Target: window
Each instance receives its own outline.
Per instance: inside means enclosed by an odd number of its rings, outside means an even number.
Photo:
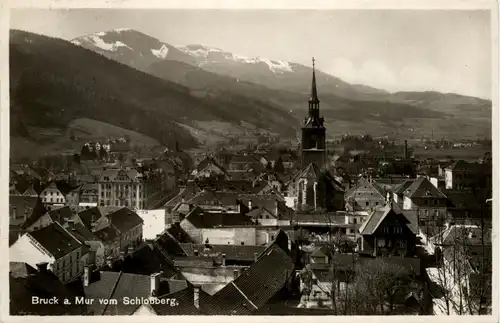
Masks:
[[[398,234],[402,234],[402,228],[400,227],[395,227],[394,230],[395,233]]]
[[[387,234],[389,233],[389,228],[387,227],[383,227],[382,229],[382,233]]]
[[[385,247],[385,239],[377,239],[377,247]]]
[[[369,206],[369,202],[366,202],[366,206]]]
[[[434,200],[434,205],[437,205],[438,203],[438,201],[436,200]]]
[[[398,247],[400,248],[404,248],[405,246],[405,241],[403,240],[398,240]]]
[[[353,220],[354,225],[355,224],[357,223],[357,219],[355,217]]]

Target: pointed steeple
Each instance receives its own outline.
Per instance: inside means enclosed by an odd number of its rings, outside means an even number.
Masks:
[[[312,82],[311,89],[311,96],[309,100],[309,103],[314,103],[319,104],[320,101],[319,101],[317,93],[316,79],[315,74],[315,61],[314,57],[312,58],[313,68]]]

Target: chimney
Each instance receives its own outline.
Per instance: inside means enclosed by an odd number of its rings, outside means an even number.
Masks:
[[[197,249],[194,250],[194,255],[197,256],[199,255],[199,253]]]
[[[234,279],[237,279],[239,275],[239,270],[238,269],[234,269],[233,272]]]
[[[48,264],[47,262],[40,262],[42,263],[37,263],[36,265],[38,269],[39,272],[47,272],[47,268]]]
[[[194,288],[194,304],[195,308],[199,309],[199,297],[200,287],[199,285],[195,285]]]
[[[106,265],[111,268],[112,268],[112,258],[110,257],[108,257],[106,261]]]
[[[222,266],[226,266],[226,255],[224,252],[222,255]]]
[[[256,262],[258,258],[259,253],[258,255],[258,253],[254,253],[254,261]]]
[[[90,275],[89,267],[88,266],[84,266],[83,281],[83,286],[87,287],[89,285]]]
[[[404,159],[407,160],[408,158],[408,149],[407,140],[405,140],[404,145]]]
[[[154,298],[158,297],[159,288],[160,282],[160,277],[161,273],[155,273],[150,275],[150,297]]]
[[[277,199],[275,202],[275,215],[278,216],[279,214],[279,202]]]
[[[248,202],[248,208],[251,212],[252,208],[252,202],[250,199]]]
[[[75,224],[73,220],[69,220],[67,221],[69,229],[73,231],[75,230]]]

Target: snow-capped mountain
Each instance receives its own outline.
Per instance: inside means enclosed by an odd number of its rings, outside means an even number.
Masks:
[[[175,46],[181,51],[197,59],[198,66],[202,67],[205,65],[213,63],[221,63],[225,62],[228,63],[232,62],[248,64],[265,64],[272,73],[293,72],[292,63],[286,61],[276,60],[272,60],[267,58],[255,57],[248,57],[227,52],[221,49],[204,45],[193,44],[189,45]]]
[[[72,43],[97,52],[111,59],[147,72],[151,65],[164,60],[173,60],[199,67],[210,72],[233,77],[239,80],[259,84],[274,89],[305,93],[309,91],[312,71],[311,67],[274,58],[253,57],[232,53],[219,48],[206,45],[196,44],[173,46],[158,39],[132,29],[121,28],[103,32],[99,32],[74,39]],[[375,96],[387,96],[387,92],[362,85],[355,85],[345,82],[338,78],[318,70],[317,75],[319,91],[324,95],[331,94],[345,97],[363,99],[371,99]]]
[[[147,69],[150,65],[161,60],[167,59],[180,60],[187,62],[193,61],[190,56],[185,54],[174,47],[155,38],[132,29],[123,28],[91,34],[76,38],[71,41],[74,44],[99,53],[107,57],[118,61],[124,64],[143,70]]]

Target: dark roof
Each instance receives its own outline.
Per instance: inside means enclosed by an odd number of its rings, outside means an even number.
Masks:
[[[453,225],[434,237],[431,238],[434,244],[446,246],[451,246],[457,244],[472,246],[480,246],[484,243],[486,245],[491,245],[491,230],[485,229],[483,233],[481,229],[478,225]]]
[[[63,315],[85,315],[85,306],[73,304],[72,305],[60,304],[54,305],[50,304],[46,305],[37,304],[33,304],[32,297],[36,296],[47,299],[52,297],[56,297],[61,300],[65,298],[72,299],[81,295],[74,290],[68,285],[63,284],[50,270],[44,271],[39,271],[25,263],[10,262],[9,281],[10,292],[9,296],[10,310],[10,315],[48,315],[52,316]]]
[[[412,185],[415,180],[411,179],[413,180],[406,180],[395,189],[394,192],[396,194],[402,194]]]
[[[72,227],[67,223],[66,223],[62,226],[82,243],[84,243],[88,241],[99,241],[99,239],[81,223],[77,222],[75,222]]]
[[[178,226],[172,227],[165,231],[158,237],[155,240],[156,245],[167,253],[172,256],[177,255],[186,255],[180,244],[179,239],[183,241],[184,234],[188,235]],[[180,229],[177,233],[176,231],[179,227]],[[178,239],[175,237],[177,235]]]
[[[38,197],[26,196],[17,196],[9,195],[9,211],[11,215],[15,207],[16,218],[22,219],[20,223],[14,223],[18,221],[11,218],[9,225],[16,225],[21,224],[24,220],[24,216],[26,211],[27,221],[33,222],[42,216],[46,211],[41,201]],[[34,221],[30,218],[36,219]]]
[[[253,223],[251,217],[245,215],[239,214],[219,212],[207,212],[203,211],[200,207],[195,207],[191,212],[187,214],[184,220],[188,220],[191,224],[197,228],[211,228],[233,226],[239,226],[250,225]]]
[[[410,198],[424,198],[428,197],[439,198],[446,198],[446,196],[439,190],[425,177],[421,177],[413,182],[413,183],[402,193]]]
[[[118,236],[119,238],[119,234],[115,228],[110,226],[108,226],[92,233],[98,238],[98,239],[104,243],[113,242]]]
[[[172,306],[168,304],[152,304],[151,306],[157,315],[203,315],[207,313],[207,309],[211,307],[211,298],[209,294],[208,294],[200,288],[199,291],[199,308],[196,308],[194,304],[194,289],[191,285],[189,287],[176,292],[161,296],[160,298],[167,298],[176,299],[178,306]]]
[[[144,221],[142,219],[138,214],[128,208],[124,207],[107,215],[110,220],[111,224],[117,228],[121,233],[127,232],[132,229],[139,225],[143,224]]]
[[[159,249],[157,247],[154,243],[145,243],[131,254],[127,256],[122,263],[118,264],[116,270],[114,267],[114,271],[117,270],[127,273],[145,275],[149,275],[163,271],[165,277],[169,278],[177,274],[177,270],[174,266],[173,260],[166,254]]]
[[[239,204],[238,199],[239,195],[237,193],[229,192],[219,192],[211,190],[203,190],[195,196],[188,201],[189,204],[198,205],[208,205],[231,206],[235,206]]]
[[[59,208],[50,210],[48,213],[53,222],[58,222],[59,224],[63,224],[73,216],[73,214],[70,207],[69,206],[65,206]]]
[[[209,244],[197,244],[183,243],[181,245],[187,256],[194,256],[194,250],[198,250],[198,256],[201,257],[210,257],[208,258],[218,257],[225,253],[226,259],[229,260],[254,261],[256,253],[259,257],[266,248],[265,246],[239,245],[229,245],[215,244],[217,245]]]
[[[491,197],[491,189],[484,189],[482,190],[477,190],[473,192],[465,190],[446,190],[442,193],[445,193],[448,199],[448,207],[458,209],[479,209],[483,207],[488,207],[485,200]]]
[[[460,171],[471,170],[474,168],[475,164],[469,163],[463,160],[457,160],[449,166],[446,168],[448,168],[454,171]]]
[[[91,229],[91,224],[96,221],[102,217],[102,215],[99,208],[97,207],[94,207],[87,209],[78,213],[78,215],[82,221],[85,226],[89,229]]]
[[[82,243],[68,233],[59,223],[55,222],[43,228],[29,233],[32,237],[53,255],[57,259],[69,253],[78,248],[82,247]]]
[[[243,272],[233,281],[213,296],[214,305],[213,308],[214,314],[226,314],[245,315],[263,306],[284,287],[286,283],[293,273],[294,265],[292,260],[288,254],[279,246],[274,242],[262,253],[258,260],[251,265],[248,269]],[[228,302],[230,299],[238,301]]]
[[[362,225],[359,229],[359,232],[363,235],[370,235],[374,233],[378,229],[379,225],[383,222],[385,218],[391,214],[396,216],[399,221],[403,224],[405,224],[412,233],[417,234],[418,232],[418,224],[412,213],[401,210],[399,206],[393,202],[382,207],[377,208],[371,213],[366,221]]]
[[[186,186],[186,187],[180,189],[179,193],[165,204],[165,207],[173,207],[177,205],[179,203],[183,201],[186,201],[192,198],[202,190],[198,187],[198,185],[193,181],[189,181]]]

